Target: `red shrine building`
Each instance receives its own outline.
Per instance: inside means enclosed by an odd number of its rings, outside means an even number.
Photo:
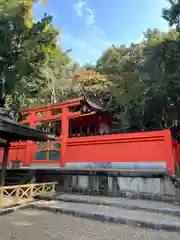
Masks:
[[[23,142],[15,142],[11,144],[8,162],[8,168],[18,168],[57,168],[61,167],[82,168],[112,168],[135,169],[159,169],[166,170],[173,174],[175,173],[176,164],[180,164],[179,156],[173,148],[171,133],[169,130],[153,131],[149,132],[123,133],[115,130],[119,129],[120,123],[116,121],[104,110],[103,105],[98,99],[90,99],[81,97],[81,98],[71,100],[49,106],[45,106],[33,108],[23,109],[21,122],[27,126],[52,133],[56,135],[56,140],[42,143],[36,143],[31,141]],[[0,150],[1,158],[2,160],[2,150]]]

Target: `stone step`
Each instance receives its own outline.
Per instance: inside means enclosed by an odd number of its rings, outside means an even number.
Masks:
[[[66,194],[55,194],[57,195],[41,196],[40,199],[51,200],[56,200],[64,202],[71,202],[78,203],[93,204],[98,205],[113,206],[119,208],[123,208],[131,210],[138,210],[151,212],[155,212],[159,213],[172,215],[176,216],[180,216],[180,204],[178,203],[173,203],[175,204],[168,203],[149,200],[131,199],[119,197],[113,197],[93,196],[86,195]]]
[[[180,232],[180,216],[174,216],[167,214],[158,213],[152,212],[148,212],[140,210],[129,210],[124,208],[120,208],[113,206],[108,206],[92,204],[67,202],[55,201],[48,201],[42,200],[31,204],[31,207],[38,209],[47,210],[56,213],[67,214],[72,215],[77,217],[81,217],[88,218],[94,220],[111,222],[119,224],[125,224],[130,225],[136,227],[150,228],[160,230],[158,229],[163,229],[169,231],[175,231]]]

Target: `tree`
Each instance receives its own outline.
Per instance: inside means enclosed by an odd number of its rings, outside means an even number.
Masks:
[[[80,69],[74,73],[74,81],[78,84],[79,84],[82,89],[82,91],[93,91],[97,92],[99,91],[103,91],[108,88],[108,83],[106,77],[98,72],[91,69],[82,68]]]
[[[115,94],[118,102],[122,104],[127,104],[137,97],[137,99],[140,92],[139,86],[140,88],[140,82],[138,69],[138,65],[142,59],[142,49],[140,44],[132,44],[128,47],[124,45],[117,47],[113,46],[107,50],[97,62],[97,68],[102,72],[107,75],[112,87],[111,92],[112,90]]]
[[[48,60],[46,65],[44,66],[43,73],[44,76],[47,81],[47,86],[41,91],[39,100],[44,102],[48,104],[52,104],[57,102],[58,100],[59,102],[59,90],[63,90],[64,88],[69,87],[69,83],[65,77],[65,73],[68,66],[71,60],[67,54],[68,54],[69,50],[65,52],[58,46],[57,47]]]
[[[41,72],[43,66],[56,47],[56,39],[59,33],[52,25],[52,16],[44,15],[43,19],[38,22],[34,22],[31,14],[33,1],[31,0],[24,1],[20,0],[7,1],[1,0],[0,15],[0,37],[1,41],[0,52],[0,79],[2,86],[4,86],[6,93],[11,95],[12,104],[17,104],[17,96],[21,93],[27,96],[31,96],[37,94],[40,88],[45,86],[46,84]]]
[[[179,20],[180,12],[180,0],[167,0],[170,5],[170,7],[168,8],[163,9],[163,15],[164,19],[168,21],[168,22],[171,27],[175,25],[177,29],[178,30],[179,30],[180,24],[180,18]]]
[[[148,106],[147,112],[150,112],[151,118],[154,117],[154,122],[158,125],[162,127],[167,127],[172,125],[175,120],[178,120],[178,112],[180,91],[179,76],[180,78],[180,67],[179,63],[180,59],[180,43],[178,39],[179,37],[179,32],[172,30],[167,33],[159,33],[156,37],[156,44],[154,44],[154,37],[152,42],[150,37],[146,40],[147,44],[144,50],[145,60],[142,69],[144,68],[147,77],[145,82],[148,87],[146,94],[147,101],[146,102],[146,106]],[[156,103],[156,108],[150,107]]]
[[[48,81],[48,84],[46,88],[42,90],[37,100],[38,102],[42,102],[46,104],[51,104],[79,96],[81,92],[77,85],[75,81],[74,74],[80,66],[79,64],[75,62],[73,63],[67,54],[69,50],[65,52],[65,55],[62,51],[58,59],[57,57],[55,61],[54,62],[52,58],[49,63],[48,62],[47,67],[45,67],[43,72],[45,77]],[[61,59],[60,61],[58,60]]]
[[[161,32],[157,29],[148,29],[144,34],[144,38],[142,42],[138,44],[132,44],[129,46],[123,46],[117,47],[113,46],[106,51],[98,61],[97,66],[98,70],[107,74],[108,79],[112,81],[112,91],[115,95],[116,100],[114,105],[122,105],[126,107],[125,114],[121,114],[121,119],[124,118],[129,128],[134,128],[138,129],[147,128],[161,128],[166,126],[170,126],[177,117],[175,114],[175,105],[177,110],[179,99],[179,81],[178,83],[179,75],[179,42],[177,41],[179,34],[176,30],[172,30],[167,33]],[[119,112],[119,108],[114,108]]]
[[[115,112],[118,117],[121,121],[122,125],[120,126],[123,128],[129,128],[131,124],[130,123],[130,116],[132,113],[131,109],[135,107],[135,102],[137,102],[142,94],[143,90],[143,85],[141,80],[139,71],[138,66],[140,62],[141,62],[143,58],[142,51],[142,44],[133,44],[133,43],[129,46],[122,45],[119,47],[113,46],[105,51],[101,57],[97,62],[97,70],[106,75],[108,79],[111,84],[109,90],[113,96],[112,100],[111,108],[110,112]]]

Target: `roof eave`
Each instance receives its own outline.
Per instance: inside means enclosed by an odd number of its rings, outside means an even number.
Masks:
[[[40,141],[55,140],[55,135],[54,135],[50,133],[46,133],[42,131],[37,130],[32,128],[30,128],[20,123],[14,121],[10,119],[0,116],[0,133],[2,138],[12,140],[23,140]]]

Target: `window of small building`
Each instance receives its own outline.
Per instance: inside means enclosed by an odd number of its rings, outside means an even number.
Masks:
[[[45,117],[47,113],[46,111],[38,111],[40,112],[36,112],[36,116],[41,117]]]
[[[22,124],[28,127],[30,127],[30,123],[24,123]]]
[[[30,118],[30,114],[20,114],[20,121],[27,120]]]
[[[56,135],[56,136],[60,136],[62,133],[61,120],[56,120],[58,121],[52,121],[51,124],[50,128],[50,132]]]
[[[62,111],[61,109],[55,109],[51,111],[52,116],[53,115],[57,115],[63,112]]]
[[[49,121],[37,122],[36,127],[36,129],[46,132],[47,132],[57,135],[55,136],[60,136],[61,134],[61,120],[58,120],[54,121]]]
[[[74,137],[87,136],[96,135],[96,124],[93,117],[89,116],[85,116],[78,118],[70,119],[69,124],[69,135],[70,137]]]
[[[69,107],[69,111],[72,112],[77,112],[81,110],[82,106],[81,103],[80,105],[71,107]]]
[[[84,123],[81,127],[80,132],[81,130],[81,136],[87,136],[88,134],[88,126],[85,124]]]
[[[75,137],[79,135],[80,135],[81,132],[80,125],[77,120],[75,117],[75,119],[73,118],[69,120],[69,137]]]
[[[89,134],[91,135],[95,135],[96,134],[96,130],[95,125],[91,122],[89,126]]]

